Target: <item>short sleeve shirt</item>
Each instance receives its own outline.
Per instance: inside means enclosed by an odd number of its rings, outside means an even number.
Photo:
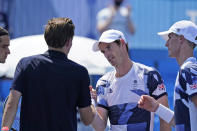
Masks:
[[[24,58],[18,63],[15,74],[13,82],[11,89],[16,90],[22,93],[22,97],[20,119],[20,131],[48,131],[50,130],[55,131],[65,131],[65,129],[71,131],[77,131],[77,107],[80,108],[86,107],[91,105],[91,101],[89,89],[89,76],[86,68],[68,59],[64,53],[50,50],[45,53],[40,55],[32,56]]]
[[[191,57],[187,59],[180,68],[179,73],[178,71],[177,78],[175,83],[174,98],[174,107],[175,117],[175,121],[176,127],[175,125],[176,130],[181,131],[197,131],[197,109],[193,102],[191,101],[191,97],[197,95],[197,63],[196,58],[192,57]]]
[[[161,77],[159,73],[154,69],[138,63],[134,62],[133,66],[127,74],[122,77],[115,77],[115,71],[110,72],[103,76],[97,83],[97,88],[96,88],[98,96],[97,102],[99,107],[105,108],[108,112],[110,123],[110,130],[115,131],[133,131],[137,130],[144,131],[148,131],[152,129],[151,126],[153,126],[151,122],[151,113],[145,110],[138,108],[137,104],[139,99],[141,95],[149,95],[157,99],[161,97],[166,94],[166,90]]]

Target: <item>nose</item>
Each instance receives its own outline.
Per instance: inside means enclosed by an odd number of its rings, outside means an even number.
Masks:
[[[169,45],[167,40],[165,46],[168,47]]]
[[[9,54],[10,54],[10,49],[8,48],[6,53]]]
[[[109,52],[107,51],[105,51],[104,55],[108,60],[109,54]]]

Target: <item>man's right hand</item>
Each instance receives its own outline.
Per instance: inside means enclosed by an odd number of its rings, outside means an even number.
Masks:
[[[152,97],[147,95],[142,95],[139,101],[138,102],[138,107],[146,110],[151,112],[155,112],[158,108],[159,107],[159,103]]]

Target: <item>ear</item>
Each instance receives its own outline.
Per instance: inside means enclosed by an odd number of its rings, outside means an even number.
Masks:
[[[180,35],[179,39],[181,44],[186,40],[183,35]]]
[[[66,47],[68,47],[72,45],[72,39],[70,38],[66,43]]]
[[[125,43],[123,39],[121,37],[120,41],[123,46]]]

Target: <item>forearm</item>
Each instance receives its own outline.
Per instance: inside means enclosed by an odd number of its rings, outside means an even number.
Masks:
[[[160,131],[171,131],[171,127],[170,122],[172,119],[174,114],[169,108],[167,95],[164,96],[158,99],[158,102],[161,103],[157,109],[156,114],[158,114],[160,117]],[[162,103],[162,107],[161,105]]]
[[[127,21],[128,21],[128,28],[130,33],[133,34],[135,33],[135,28],[132,21],[131,22],[130,16]]]
[[[91,106],[83,108],[79,110],[80,114],[81,121],[86,125],[90,125],[94,119],[95,115],[96,115],[96,111],[93,105],[91,105]]]
[[[192,97],[191,100],[194,104],[196,107],[197,109],[197,95],[196,95]]]
[[[108,114],[107,116],[108,113],[106,109],[99,107],[97,107],[96,110],[96,114],[94,118],[94,119],[91,124],[93,128],[97,131],[104,131],[106,127],[107,123],[108,116],[107,118]]]
[[[163,131],[161,130],[166,131],[168,130],[166,129],[171,130],[170,126],[174,126],[174,112],[172,111],[168,108],[160,104],[156,111],[155,110],[155,114],[157,114],[160,118],[160,124],[161,122],[160,126],[160,130]]]
[[[100,33],[101,33],[106,30],[107,30],[110,25],[112,22],[114,16],[112,16],[104,22],[100,23],[98,23],[97,28]]]
[[[173,118],[171,120],[169,124],[174,127],[175,125],[174,115]]]
[[[174,126],[174,112],[169,109],[167,96],[163,96],[156,101],[153,97],[146,95],[142,95],[139,101],[138,102],[138,107],[144,109],[148,110],[146,111],[154,112],[161,118],[163,119],[160,119],[160,125],[161,129],[159,130],[165,130],[166,125],[168,130],[169,128],[167,127]],[[160,103],[162,104],[159,104]]]
[[[104,131],[106,127],[107,122],[101,118],[99,114],[98,114],[96,115],[95,116],[95,117],[91,124],[93,128],[97,131]]]
[[[11,103],[7,103],[7,105],[6,105],[2,119],[2,123],[1,128],[2,130],[2,127],[8,127],[10,129],[15,118],[15,117],[17,110],[18,104]]]
[[[171,131],[171,127],[170,123],[165,122],[164,120],[160,118],[160,131]]]

